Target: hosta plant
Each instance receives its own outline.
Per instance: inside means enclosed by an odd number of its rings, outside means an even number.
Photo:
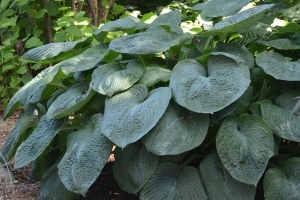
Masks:
[[[138,194],[141,199],[254,199],[258,183],[263,184],[265,199],[299,199],[300,163],[298,143],[300,139],[300,111],[294,109],[300,93],[299,25],[276,17],[272,10],[273,5],[253,5],[247,0],[212,0],[194,6],[189,16],[183,16],[179,10],[166,10],[150,23],[145,23],[138,18],[129,16],[105,24],[89,38],[77,41],[48,44],[29,51],[22,58],[38,63],[57,63],[42,72],[18,91],[10,101],[4,114],[5,120],[18,107],[23,106],[24,110],[1,151],[6,161],[15,157],[14,167],[19,168],[33,162],[31,178],[42,182],[40,199],[76,199],[77,195],[84,195],[100,174],[112,150],[113,145],[117,146],[114,152],[116,161],[113,166],[114,177],[121,188],[130,193]],[[109,40],[108,34],[121,31],[123,36]],[[68,57],[70,51],[77,52],[76,56]],[[189,165],[195,159],[197,164]],[[225,6],[220,10],[219,3]]]

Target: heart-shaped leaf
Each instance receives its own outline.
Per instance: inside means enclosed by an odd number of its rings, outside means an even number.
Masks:
[[[88,39],[79,40],[75,41],[67,42],[52,43],[37,47],[26,52],[22,57],[24,59],[39,63],[46,63],[44,64],[50,63],[57,62],[61,60],[64,60],[73,56],[77,55],[79,50],[83,49],[89,45],[92,40],[92,38],[86,38]]]
[[[101,172],[102,169],[106,164],[112,149],[112,143],[102,134],[101,130],[101,126],[103,118],[102,114],[97,114],[92,117],[91,122],[87,123],[79,129],[73,133],[68,136],[67,143],[67,151],[62,159],[58,165],[58,173],[61,180],[67,189],[71,191],[85,195],[87,191],[92,184],[97,178]]]
[[[41,188],[40,195],[38,199],[39,200],[51,200],[56,199],[71,200],[76,199],[79,195],[75,193],[71,192],[65,187],[61,181],[59,175],[58,177],[58,172],[57,163],[47,170],[47,171],[44,175],[41,182]]]
[[[113,171],[114,177],[117,182],[122,189],[129,193],[136,194],[146,183],[152,175],[155,170],[157,166],[159,161],[159,157],[147,151],[147,149],[139,142],[128,145],[126,148],[122,149],[118,147],[115,149],[114,154],[116,159],[113,166]]]
[[[89,85],[85,83],[74,84],[69,90],[59,96],[51,105],[48,110],[46,115],[48,119],[59,118],[65,117],[70,115],[74,113],[80,109],[94,96],[96,92],[91,89],[89,89]]]
[[[294,200],[299,199],[300,195],[299,185],[300,183],[300,158],[298,157],[293,157],[284,162],[283,166],[280,168],[270,168],[266,173],[263,184],[264,190],[264,196],[266,200],[276,199],[277,200],[296,199]]]
[[[149,151],[157,155],[174,155],[182,153],[190,150],[194,148],[199,146],[203,141],[207,133],[209,124],[209,119],[207,114],[200,114],[192,112],[186,109],[181,107],[174,102],[171,102],[168,107],[163,116],[151,131],[143,138],[143,142]]]
[[[142,189],[140,192],[140,200],[151,199],[198,199],[205,200],[208,198],[206,193],[198,171],[194,167],[188,166],[183,166],[183,167],[170,163],[163,163],[159,165],[150,179]]]
[[[122,53],[143,54],[153,54],[163,52],[167,50],[172,46],[178,45],[184,42],[192,37],[190,33],[185,33],[178,35],[177,33],[169,32],[162,28],[158,27],[152,28],[144,32],[117,38],[113,40],[109,45],[109,49]]]
[[[95,69],[92,75],[92,79],[91,86],[94,90],[101,94],[106,95],[110,97],[117,92],[123,91],[129,88],[135,83],[143,76],[144,72],[143,64],[141,62],[133,61],[129,63],[125,69],[124,68],[120,63],[110,63],[103,65],[102,65]]]
[[[246,91],[250,83],[250,74],[249,69],[243,62],[237,65],[235,61],[224,56],[211,56],[208,61],[207,66],[207,70],[199,63],[195,60],[185,60],[178,63],[176,65],[173,69],[170,80],[170,87],[172,90],[175,101],[180,105],[195,112],[204,113],[212,113],[221,110],[235,101]]]
[[[143,76],[139,81],[138,83],[141,84],[145,85],[148,87],[154,86],[156,84],[161,81],[166,82],[170,80],[171,72],[171,70],[156,66],[152,66],[150,67],[146,67],[145,72]]]
[[[205,19],[210,18],[218,17],[223,16],[227,16],[232,15],[236,13],[242,8],[250,2],[252,1],[250,0],[234,0],[236,1],[228,0],[211,0],[204,3],[201,4],[203,5],[197,5],[192,8],[194,10],[202,10],[201,14],[201,18],[205,20]]]
[[[247,30],[257,23],[263,16],[265,12],[269,9],[275,5],[273,4],[268,4],[266,5],[259,5],[243,11],[233,15],[219,22],[212,27],[209,31],[205,32],[200,32],[198,35],[201,37],[207,37],[209,36],[221,34],[233,32],[243,32]]]
[[[125,32],[128,31],[132,30],[133,31],[140,28],[146,27],[148,26],[139,19],[135,17],[129,16],[127,17],[118,19],[105,24],[99,29],[98,30],[94,32],[94,36],[99,42],[103,43],[108,33],[108,32],[125,31]]]
[[[300,142],[300,119],[297,115],[298,111],[295,115],[291,113],[291,110],[287,110],[281,107],[267,103],[259,102],[260,103],[256,103],[251,106],[251,112],[256,114],[258,110],[259,115],[268,123],[274,135],[275,135],[284,139]]]
[[[272,76],[276,79],[278,80],[293,81],[300,81],[300,59],[294,62],[292,62],[286,61],[284,57],[278,53],[274,52],[272,52],[264,51],[256,56],[256,61],[257,65],[263,68],[266,73]]]
[[[28,164],[32,161],[36,159],[47,147],[51,142],[56,134],[60,131],[61,128],[64,124],[65,119],[53,120],[48,120],[45,115],[43,116],[42,116],[38,125],[34,130],[31,135],[27,138],[17,150],[16,155],[14,167],[19,168],[24,166]]]
[[[105,106],[104,118],[102,127],[101,131],[111,140],[118,146],[123,148],[129,144],[134,142],[138,140],[151,130],[159,120],[165,111],[168,105],[171,98],[171,92],[170,88],[166,87],[162,87],[152,90],[148,95],[148,90],[146,86],[141,84],[137,84],[132,86],[129,90],[125,92],[106,99]]]
[[[205,157],[201,163],[199,168],[201,177],[207,192],[208,198],[213,200],[216,199],[234,199],[253,200],[255,196],[256,190],[255,186],[242,183],[234,179],[223,166],[222,163],[217,154],[213,153]]]
[[[263,174],[266,168],[269,159],[273,154],[274,139],[270,128],[264,120],[256,116],[250,115],[241,115],[238,117],[234,116],[226,119],[221,126],[217,134],[216,143],[218,154],[224,166],[228,171],[232,177],[241,182],[252,185],[256,185]]]

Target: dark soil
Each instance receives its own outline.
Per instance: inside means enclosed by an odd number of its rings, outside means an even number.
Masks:
[[[112,167],[113,163],[109,161],[102,170],[101,174],[89,190],[86,195],[86,197],[80,196],[79,200],[137,200],[139,199],[138,195],[130,194],[122,190],[118,185],[113,176]]]

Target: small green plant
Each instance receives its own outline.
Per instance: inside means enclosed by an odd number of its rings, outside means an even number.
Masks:
[[[79,194],[84,195],[101,172],[111,152],[113,144],[117,145],[113,170],[116,181],[125,191],[139,195],[141,199],[254,199],[258,182],[263,181],[265,199],[296,199],[300,196],[298,188],[300,160],[299,156],[300,126],[299,110],[293,110],[300,95],[299,46],[299,24],[276,18],[272,10],[273,4],[255,5],[247,1],[211,0],[186,10],[189,15],[183,16],[179,10],[164,9],[159,16],[149,15],[143,20],[130,16],[106,23],[91,36],[81,40],[48,44],[26,52],[22,59],[39,63],[58,63],[45,69],[17,92],[11,99],[4,114],[4,120],[21,105],[25,108],[2,150],[5,161],[15,157],[15,168],[20,168],[34,161],[31,177],[42,182],[40,199],[76,199]],[[200,166],[196,168],[188,165],[193,159],[200,159]],[[114,33],[121,37],[111,37]]]

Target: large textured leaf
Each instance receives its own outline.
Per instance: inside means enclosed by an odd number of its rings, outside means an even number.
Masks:
[[[252,53],[248,51],[246,47],[241,45],[236,44],[226,43],[219,42],[216,46],[214,52],[225,52],[231,54],[232,54],[239,57],[243,59],[245,64],[249,67],[252,68],[254,65],[254,58]]]
[[[39,63],[48,63],[57,62],[61,60],[64,60],[73,56],[77,55],[80,50],[89,45],[92,40],[92,38],[86,38],[88,39],[79,40],[75,41],[67,42],[52,43],[37,47],[26,52],[22,57],[24,59]]]
[[[10,161],[14,156],[17,149],[21,143],[23,141],[20,141],[22,137],[27,130],[29,128],[37,125],[38,121],[38,113],[35,106],[30,106],[27,110],[22,112],[19,117],[17,122],[13,130],[12,130],[1,151],[2,156],[0,157],[0,163],[4,163]],[[2,155],[3,156],[5,160],[3,160]]]
[[[109,49],[122,53],[145,54],[153,54],[163,52],[167,50],[172,46],[178,45],[184,42],[192,36],[188,33],[184,33],[179,35],[176,33],[172,33],[167,31],[162,28],[156,28],[149,29],[145,32],[143,32],[118,38],[113,40],[109,45]]]
[[[248,4],[252,0],[234,0],[236,1],[228,0],[209,0],[201,5],[197,5],[192,8],[194,10],[202,10],[201,14],[201,18],[204,19],[218,17],[223,16],[227,16],[232,15],[236,13],[243,7]]]
[[[104,118],[102,128],[102,132],[111,140],[120,147],[124,148],[125,146],[138,140],[151,130],[155,125],[161,117],[165,111],[168,105],[171,98],[171,90],[167,87],[163,87],[152,90],[149,94],[146,86],[139,84],[132,86],[128,91],[125,92],[106,99],[105,106]]]
[[[41,188],[40,195],[38,199],[39,200],[72,200],[76,199],[79,195],[75,193],[71,192],[64,186],[59,177],[58,174],[57,164],[55,164],[45,173],[41,182]]]
[[[98,114],[93,116],[91,122],[87,123],[75,132],[68,136],[67,145],[67,151],[66,153],[58,165],[58,173],[61,180],[67,189],[71,191],[85,195],[87,191],[94,181],[96,180],[105,164],[106,164],[112,149],[112,143],[102,134],[101,130],[101,126],[103,118],[102,114]]]
[[[195,60],[185,60],[178,63],[173,69],[170,80],[170,86],[172,90],[175,101],[180,105],[195,112],[204,113],[212,113],[221,110],[239,98],[247,89],[250,83],[250,76],[249,69],[243,62],[237,65],[235,61],[224,56],[211,56],[207,63],[207,70],[199,63]]]
[[[202,182],[200,178],[199,172],[193,167],[189,166],[183,166],[183,167],[170,163],[163,163],[159,165],[150,179],[142,189],[140,192],[140,199],[143,200],[151,199],[164,200],[193,199],[206,200],[207,196]]]
[[[247,30],[257,23],[263,16],[265,12],[269,9],[275,5],[273,4],[270,4],[266,5],[259,5],[241,12],[233,15],[214,25],[209,31],[205,32],[200,32],[198,35],[201,37],[206,37],[208,36],[221,34],[233,32],[243,32]]]
[[[264,180],[263,184],[264,190],[264,196],[266,200],[270,200],[274,199],[279,200],[299,200],[300,198],[300,192],[299,188],[300,180],[300,158],[298,157],[294,157],[289,159],[285,162],[281,168],[272,168],[267,170]]]
[[[300,45],[295,42],[290,40],[286,38],[284,38],[280,39],[273,40],[269,41],[257,40],[254,42],[257,43],[264,45],[268,47],[273,47],[278,49],[287,50],[300,49]]]
[[[14,168],[18,168],[22,167],[26,165],[37,158],[47,147],[50,144],[54,137],[59,131],[63,125],[65,120],[64,119],[54,120],[48,120],[45,115],[43,116],[42,116],[38,125],[32,133],[22,144],[17,150],[16,155]]]
[[[190,150],[200,145],[203,141],[207,133],[209,124],[209,119],[207,114],[198,114],[181,107],[174,102],[170,102],[170,103],[166,111],[160,120],[150,132],[143,138],[143,142],[147,148],[147,150],[157,155],[174,155],[182,153]]]
[[[51,67],[47,68],[41,72],[34,78],[29,82],[22,87],[21,89],[16,92],[10,100],[6,108],[4,115],[4,119],[7,119],[9,116],[20,104],[27,108],[28,104],[35,93],[40,93],[38,92],[42,89],[40,87],[45,85],[49,83],[56,78],[61,78],[61,79],[66,76],[65,75],[59,68],[55,67]]]
[[[69,90],[59,96],[51,105],[48,110],[46,115],[48,119],[59,118],[65,117],[70,115],[74,113],[80,109],[94,96],[96,92],[89,88],[89,85],[85,83],[74,84]]]
[[[261,102],[259,103],[253,104],[251,107],[251,112],[254,112],[254,107],[258,106],[261,117],[268,123],[272,130],[273,134],[284,139],[300,142],[300,117],[296,116],[291,113],[291,110],[287,110],[281,107],[267,103],[263,103]]]
[[[278,80],[293,81],[300,81],[300,59],[296,61],[292,62],[286,61],[284,57],[278,53],[265,51],[257,55],[256,60],[257,65],[263,68],[266,73],[272,76]]]
[[[117,92],[123,91],[129,88],[135,83],[143,76],[144,72],[143,64],[141,62],[133,61],[129,63],[125,69],[124,68],[120,63],[110,63],[103,65],[102,65],[95,69],[92,75],[92,79],[91,86],[94,90],[101,94],[106,95],[110,97]]]
[[[129,193],[136,194],[147,182],[154,172],[157,166],[159,161],[159,157],[147,151],[147,149],[139,142],[128,145],[125,149],[122,149],[117,147],[114,152],[115,157],[116,159],[113,166],[113,171],[114,177],[117,182],[122,189]]]
[[[213,153],[205,157],[203,161],[201,162],[199,170],[200,170],[200,174],[208,195],[209,200],[230,199],[237,200],[241,199],[246,200],[254,200],[256,190],[255,186],[242,183],[234,179],[223,166],[222,163],[217,154]]]
[[[241,115],[238,117],[234,117],[228,118],[224,121],[219,130],[216,139],[216,145],[219,156],[224,166],[228,171],[232,177],[241,182],[252,185],[256,185],[263,174],[266,168],[269,159],[273,154],[274,139],[270,128],[264,120],[256,116],[250,115]]]
[[[105,61],[110,62],[114,60],[119,54],[108,49],[108,44],[102,44],[91,47],[82,53],[78,55],[63,61],[55,65],[55,67],[60,67],[62,71],[66,74],[72,73],[75,72],[83,71],[91,69],[97,65],[100,61]]]
[[[178,10],[173,10],[171,12],[159,15],[151,24],[151,26],[154,25],[174,25],[179,26],[181,22],[182,13]]]
[[[154,66],[150,67],[146,67],[145,72],[143,76],[139,81],[140,84],[144,84],[145,85],[148,87],[154,86],[156,84],[161,81],[166,82],[170,80],[171,72],[171,70],[167,69],[157,66]]]
[[[145,24],[139,19],[135,17],[129,16],[127,17],[118,19],[105,24],[99,29],[98,30],[94,32],[94,36],[98,41],[103,43],[108,32],[124,31],[128,31],[132,30],[133,31],[140,28],[146,27],[146,24]]]

